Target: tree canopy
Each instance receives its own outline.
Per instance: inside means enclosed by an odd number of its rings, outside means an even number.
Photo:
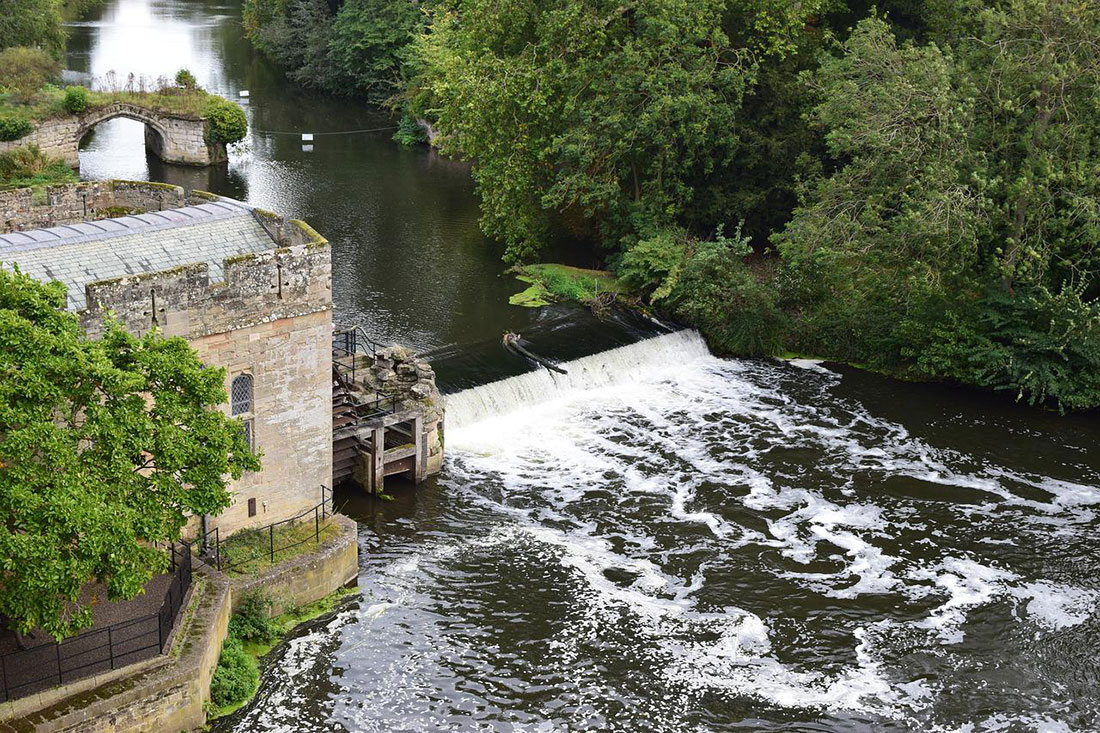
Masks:
[[[0,49],[17,46],[41,48],[59,59],[64,49],[65,35],[62,25],[61,10],[58,0],[0,0]]]
[[[717,350],[732,354],[795,352],[841,359],[912,378],[950,379],[1008,392],[1021,400],[1066,408],[1100,406],[1100,4],[1075,0],[513,0],[434,0],[408,35],[382,33],[410,5],[403,0],[351,0],[333,12],[322,0],[247,0],[271,11],[270,27],[292,31],[314,5],[316,14],[335,13],[339,34],[316,25],[302,39],[322,38],[330,74],[360,69],[365,79],[399,79],[405,91],[389,100],[434,124],[442,150],[469,160],[481,199],[482,225],[510,261],[531,262],[543,257],[557,238],[581,242],[651,302],[700,327]]]
[[[188,343],[180,338],[165,338],[154,331],[138,339],[108,320],[102,339],[89,339],[75,315],[64,310],[65,290],[59,283],[42,284],[19,272],[0,269],[0,582],[0,611],[21,633],[40,628],[60,639],[90,624],[91,606],[82,593],[91,580],[103,583],[111,600],[134,597],[152,576],[166,568],[165,544],[178,540],[189,515],[217,514],[230,504],[227,481],[259,467],[238,423],[217,409],[226,399],[223,370],[203,366]]]

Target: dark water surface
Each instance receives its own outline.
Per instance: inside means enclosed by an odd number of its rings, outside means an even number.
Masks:
[[[79,71],[169,75],[187,65],[207,88],[234,98],[248,88],[251,134],[222,170],[167,167],[144,155],[141,125],[123,120],[103,124],[86,143],[81,166],[85,177],[151,178],[212,190],[306,219],[333,242],[336,318],[432,352],[449,397],[446,473],[421,489],[396,488],[389,504],[346,491],[340,499],[360,523],[360,594],[270,654],[258,700],[217,727],[237,731],[613,730],[622,731],[1059,731],[1100,729],[1100,516],[1100,426],[1095,416],[1058,417],[989,397],[938,386],[902,384],[842,367],[714,359],[694,333],[661,334],[655,325],[626,318],[603,324],[567,308],[533,312],[504,305],[515,284],[500,276],[499,252],[478,233],[476,203],[466,167],[422,150],[401,150],[385,131],[317,138],[312,152],[303,152],[297,133],[385,128],[392,121],[352,103],[297,93],[242,40],[238,3],[197,0],[111,0],[100,19],[72,27],[70,66]],[[504,329],[523,330],[538,350],[570,361],[568,375],[526,374],[502,359],[497,340]]]

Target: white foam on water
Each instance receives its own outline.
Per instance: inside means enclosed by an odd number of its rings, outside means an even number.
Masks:
[[[679,367],[700,360],[713,358],[697,331],[682,330],[572,361],[565,365],[567,373],[561,374],[542,369],[449,395],[445,399],[448,431],[489,418],[528,408],[561,396],[636,380],[654,367]]]
[[[1023,617],[1050,631],[1081,623],[1094,612],[1096,594],[1016,574],[953,550],[954,539],[904,503],[856,497],[847,478],[859,473],[910,477],[935,484],[984,491],[991,499],[978,505],[955,505],[954,511],[975,526],[987,519],[993,526],[1003,508],[1044,514],[1062,526],[1092,519],[1088,507],[1100,502],[1100,489],[986,466],[921,442],[900,426],[870,415],[859,406],[822,399],[813,405],[793,400],[776,380],[793,377],[783,367],[713,359],[695,333],[680,332],[567,364],[568,378],[540,372],[461,392],[448,398],[448,461],[454,485],[495,487],[491,495],[475,488],[470,498],[515,519],[517,532],[552,549],[589,590],[583,601],[594,609],[626,609],[638,620],[648,643],[670,658],[663,671],[669,682],[694,690],[755,697],[777,706],[868,712],[894,718],[929,708],[936,693],[920,679],[901,679],[879,658],[876,622],[855,627],[851,662],[822,671],[781,662],[773,651],[769,624],[747,608],[731,606],[719,612],[697,606],[708,577],[705,565],[686,578],[666,570],[668,558],[641,529],[630,529],[631,510],[623,510],[623,527],[609,535],[606,523],[584,521],[586,502],[641,500],[663,502],[667,521],[706,527],[712,538],[690,549],[719,556],[750,544],[769,549],[800,565],[828,563],[832,571],[778,569],[776,575],[826,597],[849,601],[870,595],[893,595],[900,603],[932,596],[942,600],[922,619],[904,625],[929,632],[947,649],[960,643],[971,611],[1004,598],[1018,603]],[[834,493],[752,465],[775,445],[816,451],[838,480]],[[698,499],[704,482],[743,489],[728,497],[727,504],[760,515],[766,535],[733,520],[723,510]],[[885,549],[882,542],[903,529],[916,534],[932,558],[921,561]],[[814,364],[796,364],[824,391],[840,377]],[[1018,484],[1050,492],[1050,502],[1023,497],[1012,490]],[[559,639],[563,655],[579,653],[571,645]],[[507,534],[494,533],[493,541],[508,541]],[[633,581],[613,581],[617,571]]]
[[[1029,618],[1049,630],[1059,630],[1079,625],[1089,619],[1095,612],[1100,593],[1094,591],[1046,581],[1025,584],[1012,590],[1011,594],[1022,601],[1026,601],[1026,611]]]

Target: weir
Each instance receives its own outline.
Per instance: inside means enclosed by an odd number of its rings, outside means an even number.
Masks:
[[[709,357],[710,351],[697,331],[688,329],[661,335],[561,364],[564,374],[541,369],[453,393],[445,397],[449,428],[460,428],[497,415],[505,414],[581,390],[588,390],[632,381],[652,367],[670,366]]]

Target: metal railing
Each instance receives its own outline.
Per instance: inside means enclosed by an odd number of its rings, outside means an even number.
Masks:
[[[373,363],[377,358],[377,350],[385,347],[371,339],[361,327],[356,326],[350,329],[332,332],[332,360],[334,377],[348,393],[350,398],[356,390],[357,354],[368,355]],[[377,392],[374,400],[353,403],[357,418],[364,419],[396,412],[398,402],[396,396],[383,392]]]
[[[2,683],[3,701],[8,701],[151,658],[164,652],[176,619],[192,581],[192,552],[188,543],[181,543],[184,548],[178,549],[174,544],[170,549],[172,579],[160,608],[157,612],[80,634],[60,642],[47,643],[0,656],[0,679]]]
[[[328,486],[321,485],[321,502],[290,518],[261,527],[240,530],[224,541],[220,539],[220,528],[216,528],[199,537],[200,551],[203,561],[221,571],[237,568],[257,560],[266,559],[269,564],[274,564],[277,554],[310,542],[321,543],[322,524],[334,513],[332,491]],[[294,540],[279,536],[278,528],[291,525],[302,522],[307,531]],[[312,516],[312,532],[308,532],[308,522]]]

